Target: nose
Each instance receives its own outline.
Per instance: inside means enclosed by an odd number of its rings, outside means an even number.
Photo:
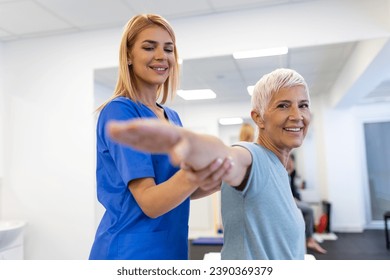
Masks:
[[[300,110],[298,106],[294,105],[290,107],[289,118],[291,120],[303,120],[303,116],[301,111]]]
[[[166,59],[166,54],[163,48],[159,47],[157,48],[156,49],[154,57],[155,59],[156,60],[160,61]]]

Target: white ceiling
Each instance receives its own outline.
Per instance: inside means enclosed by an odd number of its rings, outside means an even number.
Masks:
[[[182,0],[62,0],[0,0],[0,40],[2,41],[56,34],[100,29],[105,28],[122,27],[128,20],[132,16],[139,13],[156,13],[162,15],[168,19],[173,19],[219,13],[223,12],[257,8],[289,3],[318,1],[316,0],[198,0],[194,1]]]
[[[6,43],[13,40],[108,28],[122,27],[132,15],[145,12],[161,14],[169,20],[185,17],[193,17],[228,12],[267,7],[274,5],[293,5],[298,2],[311,2],[324,0],[200,0],[193,1],[173,0],[27,0],[0,0],[0,41]],[[181,89],[212,88],[217,94],[217,100],[207,102],[236,102],[251,99],[246,90],[247,85],[252,85],[264,74],[278,67],[287,67],[295,69],[305,77],[313,95],[326,93],[331,89],[349,57],[358,42],[340,43],[290,49],[289,54],[278,57],[236,60],[231,56],[221,56],[189,60],[185,60],[182,66]],[[100,69],[95,72],[96,81],[113,89],[116,81],[117,69]],[[369,94],[371,100],[390,100],[390,81],[383,81],[378,88]],[[189,102],[177,97],[175,102]]]
[[[186,101],[177,96],[175,100],[176,104],[194,103],[199,104],[203,102],[212,103],[250,101],[250,96],[247,91],[247,86],[255,84],[261,76],[279,67],[285,67],[295,69],[305,77],[310,89],[311,95],[315,95],[324,92],[330,91],[332,86],[343,66],[356,44],[357,43],[341,43],[343,44],[326,45],[292,49],[286,55],[269,57],[236,60],[231,56],[219,56],[200,59],[185,60],[182,65],[181,89],[199,89],[210,88],[216,92],[217,98],[212,100],[202,101]],[[95,70],[95,78],[97,82],[113,89],[115,85],[117,76],[117,68],[107,68]]]

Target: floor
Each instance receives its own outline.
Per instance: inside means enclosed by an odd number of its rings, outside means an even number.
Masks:
[[[308,249],[308,254],[313,254],[317,260],[390,260],[390,250],[386,249],[385,233],[384,230],[367,230],[361,233],[342,233],[334,232],[338,236],[337,240],[324,240],[321,244],[328,252],[325,254],[319,254]]]
[[[321,244],[328,252],[325,254],[319,254],[310,250],[306,253],[314,255],[317,260],[390,260],[390,250],[386,249],[385,235],[384,230],[367,230],[361,233],[344,233],[334,232],[337,236],[337,240],[324,240]],[[208,252],[219,252],[223,246],[215,246],[205,245],[201,246],[197,245],[192,245],[190,241],[190,259],[195,260],[199,260],[203,259],[204,254]]]

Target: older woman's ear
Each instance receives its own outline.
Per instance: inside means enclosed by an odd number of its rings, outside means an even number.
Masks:
[[[264,128],[264,121],[263,119],[257,111],[253,110],[251,112],[252,121],[253,120],[259,128]]]

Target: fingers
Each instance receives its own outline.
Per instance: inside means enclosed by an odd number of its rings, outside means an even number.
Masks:
[[[220,165],[220,167],[215,170],[210,176],[213,181],[217,181],[221,180],[230,172],[232,167],[233,167],[233,162],[231,158],[230,157],[226,157]]]
[[[219,182],[211,182],[203,185],[199,187],[201,189],[208,192],[212,192],[219,191],[221,189],[221,185],[222,181],[217,181]]]
[[[192,168],[185,162],[181,162],[180,164],[180,168],[184,170],[191,170]]]
[[[210,165],[203,169],[198,171],[191,170],[185,163],[182,163],[181,167],[188,172],[188,178],[193,182],[201,186],[201,188],[209,188],[215,186],[219,186],[224,176],[226,176],[232,170],[233,163],[230,157],[228,157],[223,160],[221,159],[217,159],[210,164]]]
[[[221,166],[223,162],[223,160],[221,159],[217,159],[210,164],[210,165],[205,168],[201,170],[196,171],[192,170],[191,171],[193,180],[197,182],[199,184],[205,184],[209,183],[212,178],[213,173],[217,171]]]

